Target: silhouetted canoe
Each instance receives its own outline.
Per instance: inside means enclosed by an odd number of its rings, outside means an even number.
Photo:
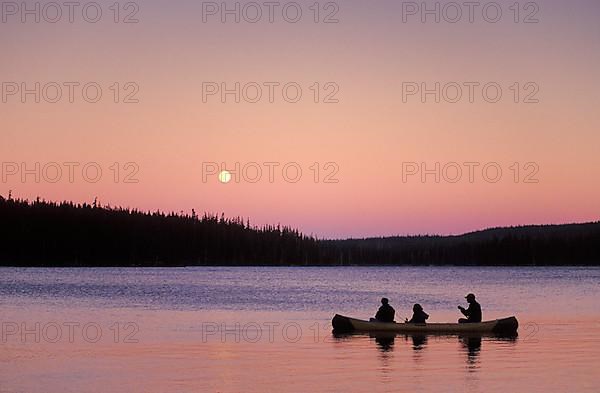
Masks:
[[[391,323],[368,321],[352,318],[336,314],[332,320],[333,328],[335,332],[382,332],[447,334],[473,333],[484,334],[513,334],[517,332],[518,326],[518,320],[513,316],[506,318],[478,323],[431,323],[423,324],[401,323]]]

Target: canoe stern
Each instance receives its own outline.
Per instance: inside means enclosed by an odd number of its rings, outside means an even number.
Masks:
[[[496,324],[493,329],[493,333],[497,334],[506,335],[516,334],[519,325],[517,320],[515,316],[498,320]]]

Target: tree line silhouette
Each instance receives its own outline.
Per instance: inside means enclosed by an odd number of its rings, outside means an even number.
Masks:
[[[97,203],[49,202],[39,199],[32,201],[11,198],[0,197],[0,266],[169,266],[202,265],[442,265],[600,265],[600,222],[581,224],[530,226],[489,229],[457,236],[411,236],[339,240],[323,240],[305,235],[290,227],[277,225],[254,226],[240,218],[226,218],[222,215],[183,213],[146,212],[118,207],[102,206]]]

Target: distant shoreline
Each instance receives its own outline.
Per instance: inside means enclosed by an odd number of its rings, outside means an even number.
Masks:
[[[56,203],[39,200],[31,201],[0,197],[0,266],[23,267],[189,267],[280,266],[284,267],[323,266],[412,266],[416,267],[437,266],[530,266],[600,266],[600,222],[554,225],[541,225],[495,228],[458,235],[436,236],[404,236],[339,240],[324,240],[305,235],[292,228],[278,225],[257,227],[242,219],[203,214],[200,218],[193,210],[191,215],[159,212],[142,212],[134,210],[68,202]]]

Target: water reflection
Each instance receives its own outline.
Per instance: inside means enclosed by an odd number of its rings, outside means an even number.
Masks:
[[[384,383],[389,383],[393,382],[394,369],[392,361],[396,334],[392,332],[390,333],[369,334],[369,339],[375,342],[378,352],[380,363],[379,369],[381,373],[380,376],[380,381]]]
[[[411,335],[412,345],[412,349],[415,351],[419,351],[423,349],[427,346],[428,339],[426,335]],[[409,336],[405,336],[406,339]]]
[[[381,369],[390,370],[390,360],[395,349],[402,349],[402,346],[398,346],[396,338],[404,337],[403,342],[412,350],[413,354],[412,359],[417,363],[423,361],[427,355],[426,349],[431,346],[450,344],[457,339],[459,344],[458,351],[465,354],[465,361],[469,371],[475,371],[479,369],[480,357],[482,349],[482,343],[486,341],[498,343],[499,342],[507,342],[516,343],[518,335],[504,336],[473,334],[465,335],[432,335],[414,334],[410,335],[391,332],[371,332],[367,334],[363,333],[355,333],[333,334],[338,341],[363,340],[367,337],[370,342],[373,342],[378,350],[379,356],[383,363]],[[434,356],[429,353],[429,357]]]
[[[388,352],[393,351],[394,344],[396,335],[395,333],[384,333],[374,334],[370,334],[370,338],[374,339],[374,340],[378,347],[381,352]]]
[[[461,342],[463,349],[467,354],[467,363],[470,367],[476,365],[478,356],[479,356],[481,350],[482,340],[482,336],[459,336],[459,341]]]

